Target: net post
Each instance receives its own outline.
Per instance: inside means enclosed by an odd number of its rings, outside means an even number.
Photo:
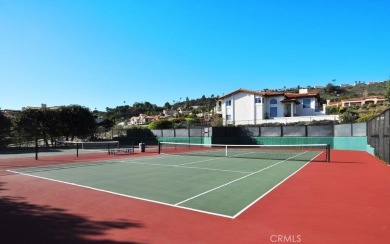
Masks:
[[[107,143],[108,156],[109,154],[110,156],[110,143]]]
[[[326,147],[326,161],[329,162],[330,162],[330,144],[327,144]]]
[[[79,157],[79,143],[76,142],[76,156]]]
[[[38,160],[38,140],[36,135],[35,142],[35,160]]]
[[[225,149],[225,156],[228,157],[228,146],[226,144]]]
[[[161,144],[162,143],[158,142],[158,154],[161,154]]]

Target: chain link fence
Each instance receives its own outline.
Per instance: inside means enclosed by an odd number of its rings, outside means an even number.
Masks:
[[[367,131],[368,141],[369,145],[373,147],[375,155],[386,163],[390,163],[390,138],[389,134],[390,130],[390,109],[384,112],[376,117],[367,122]]]

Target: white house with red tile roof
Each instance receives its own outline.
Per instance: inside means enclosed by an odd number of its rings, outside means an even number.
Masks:
[[[128,125],[145,125],[150,123],[151,122],[158,120],[167,118],[169,116],[153,115],[149,115],[141,114],[138,116],[133,116],[128,123]]]
[[[318,91],[310,93],[305,89],[301,89],[299,94],[294,93],[254,91],[241,88],[218,98],[217,105],[215,111],[221,114],[225,125],[231,124],[235,125],[246,124],[257,124],[277,122],[281,123],[285,123],[301,121],[322,120],[338,120],[338,116],[333,115],[329,116],[325,115],[325,108],[320,112],[319,95]]]

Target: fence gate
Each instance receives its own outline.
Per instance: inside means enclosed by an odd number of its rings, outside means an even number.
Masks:
[[[375,155],[379,158],[387,163],[390,163],[390,139],[389,135],[390,125],[390,108],[376,117],[367,122],[367,132],[368,142],[375,150]]]

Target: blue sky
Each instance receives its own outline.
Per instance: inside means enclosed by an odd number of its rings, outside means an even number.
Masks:
[[[390,71],[390,20],[389,16],[390,1],[384,0],[267,0],[175,0],[70,0],[66,1],[56,0],[47,1],[31,0],[0,0],[0,108],[5,109],[20,109],[25,106],[39,106],[42,102],[50,106],[77,104],[103,111],[107,108],[147,101],[161,106],[168,102],[199,98],[203,95],[207,97],[225,94],[240,88],[256,90],[313,85],[325,85],[335,79],[337,84],[359,81],[381,81],[389,79]]]

